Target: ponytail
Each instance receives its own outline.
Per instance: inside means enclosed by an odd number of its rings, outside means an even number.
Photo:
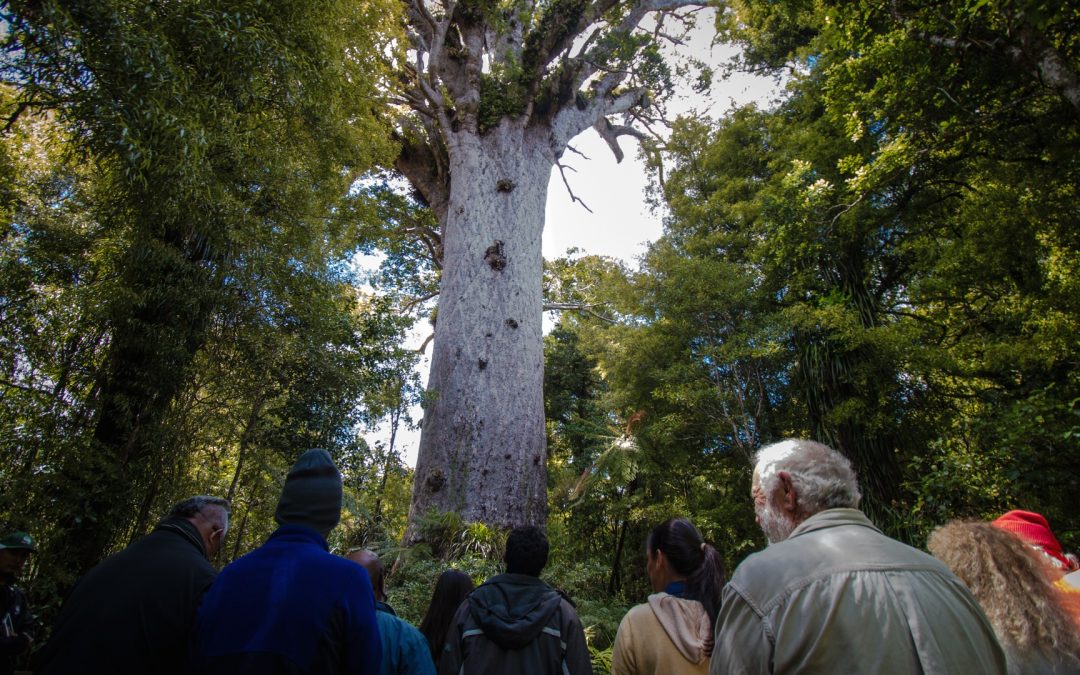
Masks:
[[[687,589],[690,596],[702,603],[710,619],[710,625],[714,629],[720,606],[722,588],[726,582],[722,557],[716,549],[703,541],[702,548],[704,554],[702,563],[692,574],[687,577]]]

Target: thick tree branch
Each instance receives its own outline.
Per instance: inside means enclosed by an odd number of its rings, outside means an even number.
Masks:
[[[460,48],[448,59],[443,60],[444,65],[449,65],[452,61],[460,63],[459,69],[451,75],[449,70],[440,74],[440,82],[446,85],[454,99],[454,103],[459,120],[470,129],[476,129],[479,111],[481,83],[483,72],[485,49],[485,29],[481,19],[471,14],[479,9],[458,2],[457,9],[452,18],[451,30],[455,31],[461,42]]]
[[[624,156],[624,154],[617,140],[619,136],[628,135],[635,137],[640,141],[647,140],[648,136],[640,131],[630,126],[625,125],[613,126],[606,117],[600,117],[593,127],[607,144],[612,151],[617,161],[621,162]]]
[[[449,199],[449,186],[447,162],[443,145],[425,134],[416,131],[402,137],[402,148],[395,162],[395,168],[406,177],[435,214],[438,222],[445,222]],[[437,143],[438,152],[432,149],[431,143]]]
[[[1030,60],[1043,83],[1057,92],[1078,111],[1080,111],[1080,77],[1077,73],[1043,34],[1022,18],[1017,33],[1021,44],[1019,48],[1012,48],[1006,51],[1014,60],[1021,63]]]
[[[422,31],[425,27],[427,30],[418,34],[424,38],[425,42],[424,47],[430,49],[433,38],[437,32],[438,24],[427,8],[423,0],[408,0],[407,5],[408,9],[407,13],[411,25],[418,31]]]
[[[597,0],[591,3],[584,0],[571,1],[553,2],[539,21],[537,27],[526,36],[522,57],[523,72],[527,82],[530,96],[535,96],[539,90],[548,66],[561,53],[569,48],[575,39],[607,12],[618,4],[618,0]]]
[[[1080,76],[1042,33],[1033,27],[1022,17],[1014,17],[1017,21],[1015,32],[1020,44],[1012,44],[1001,38],[990,40],[960,39],[918,31],[911,33],[915,38],[933,45],[960,51],[974,49],[1003,55],[1033,75],[1045,86],[1055,91],[1078,111],[1080,111]]]

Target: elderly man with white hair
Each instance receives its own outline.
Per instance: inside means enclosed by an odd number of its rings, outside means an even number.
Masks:
[[[724,589],[709,673],[891,673],[906,675],[920,673],[1006,673],[1005,658],[991,627],[969,590],[940,562],[925,553],[883,535],[857,507],[861,497],[854,471],[848,459],[829,447],[809,440],[787,440],[761,448],[756,457],[751,489],[757,517],[770,546],[744,560]]]

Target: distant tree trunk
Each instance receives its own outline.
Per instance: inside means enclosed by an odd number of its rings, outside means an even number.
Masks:
[[[265,401],[265,394],[260,392],[253,406],[239,440],[237,465],[226,497],[230,502],[234,499],[252,436]]]
[[[609,578],[608,591],[608,595],[614,595],[621,588],[621,577],[620,573],[621,559],[624,547],[629,521],[623,520],[617,529],[618,531],[616,545],[612,563],[611,573]]]
[[[234,560],[239,557],[243,539],[250,511],[250,505],[245,511],[233,537],[234,544],[231,559],[229,560]]]
[[[389,474],[392,468],[395,451],[396,436],[400,422],[404,400],[390,411],[391,431],[388,448],[383,464],[383,470],[373,510],[371,524],[368,534],[368,539],[372,538],[379,530],[383,521],[382,506]]]
[[[895,379],[896,365],[868,346],[851,347],[832,335],[796,331],[795,342],[798,347],[797,378],[803,392],[813,437],[832,446],[851,460],[862,485],[864,510],[880,518],[889,511],[903,508],[902,469],[897,455],[898,443],[894,426],[876,426],[866,416],[879,413],[880,401],[888,400],[890,383]],[[881,310],[872,291],[865,283],[869,258],[857,245],[833,255],[824,271],[826,278],[850,300],[864,330],[871,330],[879,323]],[[837,410],[854,402],[861,404],[864,412],[844,415],[838,419]],[[859,374],[870,369],[875,374],[870,377],[862,376],[868,383],[861,382]]]
[[[505,121],[487,134],[463,133],[454,135],[448,148],[451,180],[443,234],[444,263],[428,390],[431,401],[426,405],[410,512],[409,540],[417,539],[416,520],[431,509],[458,512],[464,520],[505,527],[528,523],[543,526],[546,522],[546,453],[543,403],[542,296],[542,260],[541,241],[548,181],[554,161],[547,130]]]
[[[152,506],[160,491],[161,473],[156,471],[152,476],[149,484],[146,489],[140,504],[138,515],[130,532],[128,538],[128,546],[132,543],[146,532],[149,526],[150,514]]]
[[[207,264],[209,251],[200,237],[173,231],[153,239],[144,239],[127,254],[123,284],[135,303],[126,307],[119,304],[101,386],[97,421],[89,449],[79,457],[66,458],[60,488],[78,496],[75,507],[59,517],[58,535],[50,547],[67,562],[68,567],[77,577],[96,565],[117,539],[136,519],[138,500],[164,464],[163,423],[173,401],[187,381],[190,364],[207,337],[205,329],[214,306],[216,282]]]

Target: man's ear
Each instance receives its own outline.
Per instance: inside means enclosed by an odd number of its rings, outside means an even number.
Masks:
[[[226,530],[223,528],[213,528],[208,538],[209,545],[208,548],[208,553],[212,550],[214,555],[221,550],[225,536]]]
[[[781,507],[786,511],[792,515],[798,514],[798,493],[788,472],[780,470],[777,474],[781,488]]]

